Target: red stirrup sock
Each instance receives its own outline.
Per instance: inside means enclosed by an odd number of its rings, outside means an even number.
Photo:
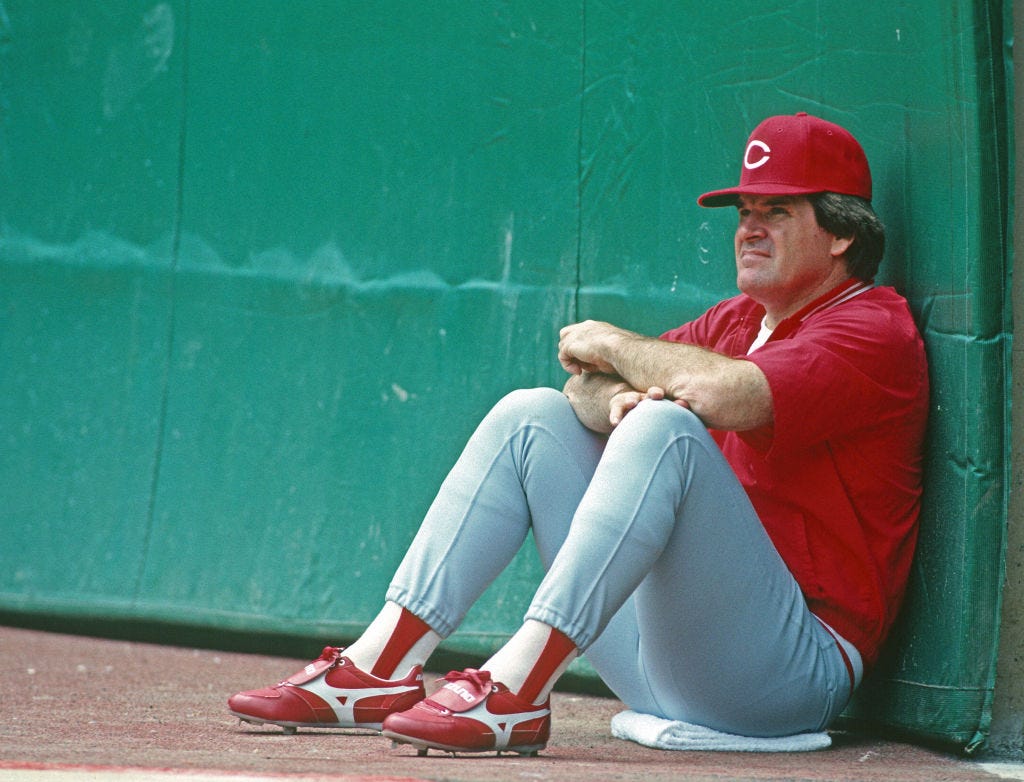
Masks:
[[[523,699],[532,703],[543,700],[553,687],[555,682],[577,655],[576,645],[564,634],[555,628],[550,628],[550,633],[544,646],[526,676],[525,680],[516,692]]]
[[[424,621],[403,607],[392,632],[369,673],[374,676],[387,679],[391,677],[406,655],[431,629]]]

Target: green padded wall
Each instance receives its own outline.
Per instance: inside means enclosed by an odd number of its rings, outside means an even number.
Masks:
[[[13,621],[158,623],[173,641],[191,629],[347,639],[369,620],[432,495],[478,419],[503,393],[517,386],[562,384],[554,349],[561,324],[592,316],[651,333],[675,326],[733,290],[730,212],[697,208],[697,193],[733,182],[746,134],[765,115],[807,110],[846,125],[862,140],[874,168],[877,206],[890,230],[884,277],[908,293],[928,344],[934,384],[925,521],[905,615],[890,651],[848,712],[850,717],[972,749],[985,739],[990,713],[1003,561],[1007,476],[1009,214],[1008,11],[997,1],[958,0],[925,9],[884,2],[587,2],[339,3],[255,1],[76,4],[12,0],[0,7],[0,525],[0,613]],[[514,628],[540,571],[527,549],[474,610],[448,649],[483,656]]]

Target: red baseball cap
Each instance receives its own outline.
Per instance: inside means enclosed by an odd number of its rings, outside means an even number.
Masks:
[[[763,121],[750,135],[744,155],[740,184],[736,187],[705,193],[698,198],[699,205],[710,207],[733,206],[741,194],[766,195],[803,195],[827,191],[858,196],[870,201],[872,194],[872,184],[868,162],[861,146],[847,129],[800,111],[797,115],[774,116]]]

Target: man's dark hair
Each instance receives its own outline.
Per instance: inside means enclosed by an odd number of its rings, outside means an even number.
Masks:
[[[813,207],[819,227],[838,237],[853,239],[852,243],[845,256],[848,270],[851,276],[864,281],[871,281],[876,274],[885,250],[885,229],[869,202],[857,196],[825,192],[809,195],[809,199]]]

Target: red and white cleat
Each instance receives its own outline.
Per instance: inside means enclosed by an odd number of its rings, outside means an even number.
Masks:
[[[422,668],[416,665],[404,679],[391,681],[378,678],[358,668],[341,654],[341,648],[327,646],[320,656],[301,671],[272,687],[237,693],[228,699],[229,710],[243,721],[256,724],[270,723],[283,727],[286,732],[293,733],[299,728],[359,728],[379,730],[384,719],[390,713],[406,710],[425,697]]]
[[[424,756],[429,748],[454,753],[500,752],[507,751],[527,755],[535,755],[546,746],[550,733],[550,700],[539,706],[524,701],[502,684],[492,681],[489,672],[467,669],[461,672],[451,672],[444,677],[445,684],[436,693],[405,711],[393,713],[384,720],[382,735],[398,743],[409,744],[417,748]]]

